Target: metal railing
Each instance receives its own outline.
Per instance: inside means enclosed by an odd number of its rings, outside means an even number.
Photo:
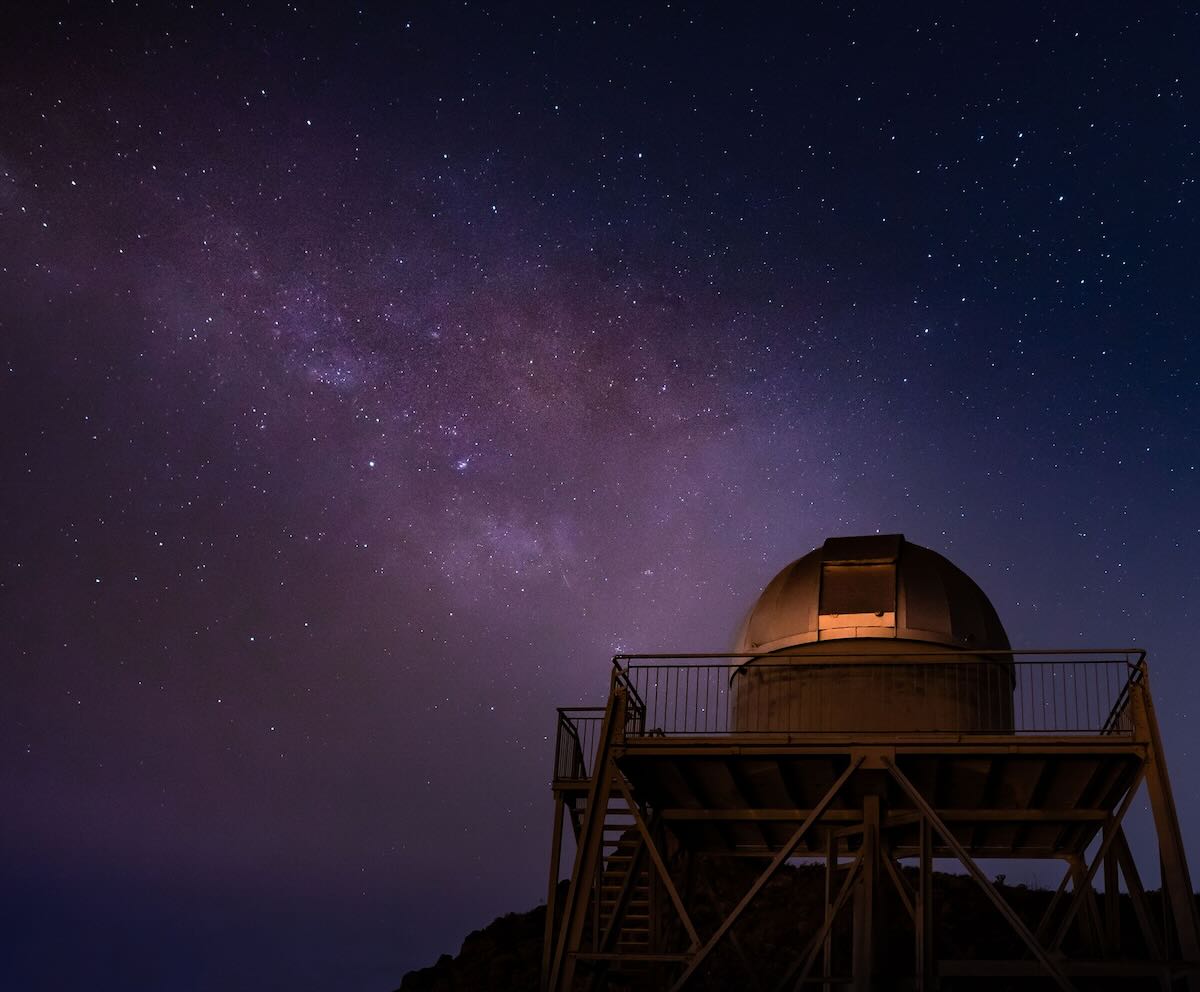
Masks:
[[[757,733],[920,733],[1127,734],[1131,729],[1127,708],[1129,687],[1143,669],[1145,656],[1139,651],[1007,651],[968,656],[949,650],[852,655],[797,652],[766,655],[621,656],[613,661],[644,702],[646,733],[687,736]]]
[[[555,780],[581,780],[590,778],[593,771],[592,765],[597,749],[605,711],[604,707],[558,708],[558,724],[557,728],[554,773]]]
[[[972,656],[949,649],[868,654],[824,654],[812,651],[779,652],[767,655],[620,655],[614,658],[613,685],[626,688],[628,703],[624,740],[650,736],[683,737],[746,735],[893,735],[899,733],[946,735],[1131,735],[1133,728],[1129,706],[1131,689],[1145,673],[1145,653],[1139,649],[1046,651],[994,651]],[[589,778],[605,712],[602,708],[560,709],[555,774],[558,779]]]
[[[602,707],[559,707],[554,772],[555,780],[588,780],[594,771],[593,764],[600,740],[606,709]],[[636,689],[626,681],[622,671],[614,665],[613,682],[622,684],[627,692],[626,721],[622,737],[642,735],[645,725],[645,707]]]

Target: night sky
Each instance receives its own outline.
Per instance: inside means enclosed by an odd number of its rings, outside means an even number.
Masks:
[[[0,987],[18,989],[386,991],[502,912],[529,909],[546,896],[554,706],[602,703],[613,651],[722,650],[765,581],[830,535],[897,531],[950,557],[986,589],[1017,647],[1146,646],[1190,859],[1200,869],[1200,785],[1195,774],[1200,614],[1200,155],[1200,19],[1181,5],[908,9],[715,6],[339,5],[23,4],[0,36],[0,809]]]

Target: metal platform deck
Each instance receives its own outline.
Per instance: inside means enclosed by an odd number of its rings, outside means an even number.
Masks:
[[[1145,761],[1145,746],[1122,738],[977,738],[962,742],[928,739],[871,747],[862,740],[839,744],[824,738],[807,746],[799,741],[732,743],[726,738],[690,738],[686,742],[658,737],[638,739],[614,750],[613,757],[638,801],[655,811],[684,845],[707,854],[771,856],[786,842],[857,754],[888,754],[975,857],[1062,858],[1085,849],[1137,777]],[[916,856],[919,812],[892,778],[864,770],[855,775],[818,819],[798,854],[824,852],[823,827],[842,828],[861,821],[864,795],[879,795],[887,814],[885,822],[897,856]],[[935,857],[953,856],[943,843],[934,847]]]

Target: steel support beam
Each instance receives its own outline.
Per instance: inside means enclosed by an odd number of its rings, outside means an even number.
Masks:
[[[890,851],[885,845],[881,847],[880,860],[892,883],[896,892],[909,919],[915,922],[916,914],[916,896],[914,891],[903,875],[899,866],[892,856]]]
[[[936,975],[933,939],[932,844],[932,829],[928,820],[922,817],[919,828],[919,876],[916,911],[914,915],[916,979],[916,992],[930,992],[936,984]]]
[[[943,822],[1056,823],[1103,822],[1109,815],[1104,809],[939,809],[938,813]],[[755,808],[747,806],[742,808],[716,809],[668,808],[660,811],[661,818],[668,822],[745,822],[750,821],[801,822],[812,812],[809,808]],[[861,818],[858,810],[826,810],[822,818],[825,823],[859,823]],[[882,825],[886,828],[916,822],[919,816],[913,811],[890,812]]]
[[[1165,755],[1150,692],[1147,672],[1142,665],[1139,679],[1131,686],[1131,698],[1137,731],[1150,746],[1145,768],[1150,803],[1158,839],[1164,886],[1171,906],[1171,912],[1182,956],[1194,965],[1200,965],[1200,926],[1176,808],[1166,766]],[[1200,973],[1194,970],[1186,978],[1188,992],[1200,992]]]
[[[863,801],[863,832],[860,851],[862,857],[859,883],[855,886],[852,943],[852,987],[855,992],[871,992],[875,951],[875,919],[878,878],[880,807],[879,795],[866,795]]]
[[[1039,942],[1044,942],[1049,933],[1049,929],[1059,904],[1068,890],[1068,886],[1071,880],[1072,868],[1068,861],[1065,871],[1055,892],[1045,909],[1034,933]]]
[[[1114,838],[1110,843],[1103,864],[1105,937],[1106,953],[1110,956],[1119,956],[1121,943],[1119,875],[1119,867]],[[1104,825],[1104,836],[1106,840],[1120,828],[1110,818]]]
[[[549,983],[559,876],[560,871],[564,810],[564,802],[560,793],[555,795],[555,813],[552,831],[551,860],[544,932],[543,951],[540,980],[542,992],[546,992]]]
[[[1051,944],[1051,950],[1058,951],[1076,913],[1087,896],[1092,890],[1091,885],[1097,871],[1113,842],[1116,835],[1116,828],[1120,827],[1124,817],[1140,785],[1145,771],[1144,766],[1127,791],[1117,812],[1113,817],[1113,829],[1106,834],[1096,855],[1086,873],[1075,880],[1075,891],[1062,921]],[[1072,871],[1077,870],[1077,865],[1072,865]]]
[[[616,770],[615,777],[617,786],[629,807],[640,835],[660,879],[670,898],[690,941],[688,950],[692,951],[697,947],[700,941],[690,917],[672,880],[668,869],[660,854],[629,787],[622,774]]]
[[[940,834],[947,845],[983,890],[985,894],[1043,966],[1044,970],[1050,975],[1064,992],[1075,992],[1074,987],[1057,963],[1047,952],[994,887],[990,881],[946,826],[937,816],[934,810],[898,767],[890,759],[884,758],[883,762],[897,783],[929,821],[931,826]]]
[[[1085,876],[1084,864],[1080,858],[1073,856],[1070,860],[1074,897],[1071,904],[1077,909],[1075,915],[1078,920],[1081,938],[1089,956],[1098,958],[1101,953],[1100,937],[1093,888]],[[1061,940],[1051,949],[1061,950]],[[1061,931],[1065,935],[1067,927]]]
[[[863,762],[863,755],[857,755],[852,760],[790,839],[779,851],[768,866],[705,944],[699,948],[675,983],[671,987],[670,992],[679,992],[686,984],[726,933],[733,925],[758,893],[792,855],[813,824]]]
[[[827,924],[822,944],[822,977],[828,980],[832,974],[833,961],[832,950],[831,915],[835,898],[833,890],[833,878],[838,866],[838,841],[832,830],[826,830],[826,849],[824,887],[824,920]],[[826,992],[830,992],[830,984],[826,981],[823,987]]]
[[[828,943],[836,918],[840,914],[858,882],[864,859],[864,851],[860,849],[858,854],[848,868],[847,874],[837,895],[827,909],[822,926],[810,940],[801,957],[785,976],[776,988],[776,992],[782,992],[791,982],[792,975],[799,969],[799,973],[793,987],[795,992],[799,992],[806,981],[817,956]],[[822,978],[830,979],[828,971]]]
[[[744,949],[735,932],[730,932],[729,937],[731,944],[742,963],[743,967],[752,987],[757,991],[763,989],[758,971]],[[706,875],[702,873],[698,876],[699,888],[718,915],[722,915],[727,912],[726,908],[721,902]]]
[[[1117,828],[1114,848],[1141,931],[1151,957],[1157,961],[1166,961],[1165,945],[1154,924],[1152,913],[1138,870],[1122,828]]]

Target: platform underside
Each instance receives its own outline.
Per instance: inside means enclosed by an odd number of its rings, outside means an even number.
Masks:
[[[901,746],[881,741],[877,753],[886,754],[938,812],[957,839],[976,858],[1060,858],[1083,852],[1135,779],[1145,759],[1144,748],[1132,741],[1103,736],[1065,740],[1007,737],[911,740]],[[769,856],[785,844],[855,756],[874,751],[861,736],[853,743],[828,740],[752,741],[723,738],[630,738],[613,756],[639,801],[654,809],[686,848],[714,855]],[[822,855],[830,827],[844,836],[845,850],[853,850],[866,794],[879,796],[893,857],[917,853],[920,813],[891,777],[871,767],[869,758],[808,832],[796,856]],[[944,844],[933,855],[950,856]]]

